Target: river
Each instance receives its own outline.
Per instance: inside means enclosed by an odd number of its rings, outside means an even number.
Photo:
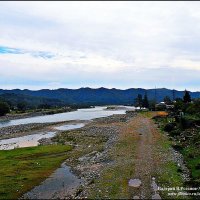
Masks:
[[[50,115],[38,116],[21,119],[9,120],[4,121],[0,121],[0,128],[5,127],[16,125],[34,123],[41,123],[56,122],[72,120],[91,120],[95,118],[106,117],[115,114],[124,114],[127,109],[134,109],[134,107],[119,107],[122,109],[112,110],[106,110],[106,107],[99,106],[94,108],[80,109],[76,110],[76,111],[61,113]]]
[[[77,111],[62,113],[50,115],[41,116],[25,118],[26,119],[19,119],[1,122],[0,123],[0,128],[5,127],[16,125],[34,123],[58,122],[62,121],[79,120],[91,120],[95,118],[106,117],[115,114],[123,114],[127,111],[125,110],[135,109],[132,107],[124,107],[120,106],[115,110],[109,110],[105,108],[107,107],[98,107],[87,109],[78,109]],[[39,140],[43,138],[50,138],[54,136],[55,136],[58,131],[69,130],[77,129],[82,127],[86,124],[82,123],[77,123],[79,122],[76,123],[68,124],[60,126],[55,126],[54,129],[56,131],[50,132],[44,131],[42,132],[38,130],[38,132],[36,133],[25,136],[13,138],[8,139],[0,140],[0,150],[8,150],[16,148],[28,147],[32,146],[36,146],[39,144]]]

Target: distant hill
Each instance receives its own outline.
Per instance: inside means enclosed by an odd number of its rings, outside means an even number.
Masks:
[[[117,104],[133,104],[134,100],[138,94],[144,95],[147,91],[148,98],[151,100],[155,99],[155,92],[156,94],[156,98],[157,102],[163,101],[164,96],[168,96],[173,100],[173,91],[169,89],[163,88],[156,89],[152,89],[132,88],[123,90],[119,89],[114,89],[116,88],[110,89],[105,88],[101,88],[94,89],[90,88],[70,89],[61,88],[53,90],[45,89],[34,91],[25,89],[25,90],[16,89],[10,90],[4,90],[0,89],[0,97],[3,95],[13,94],[18,95],[23,95],[18,97],[23,99],[24,98],[30,101],[40,102],[53,102],[56,104],[80,104],[98,105]],[[184,94],[184,91],[180,91],[174,90],[174,94],[175,98],[182,98]],[[200,92],[190,92],[191,98],[200,98]]]
[[[7,93],[0,94],[0,100],[2,100],[8,102],[12,107],[16,107],[20,102],[25,102],[28,108],[37,108],[39,105],[46,104],[50,106],[62,106],[66,104],[61,100],[52,98],[38,97],[34,96],[34,97],[29,95],[23,94],[16,94],[12,92],[5,92]]]

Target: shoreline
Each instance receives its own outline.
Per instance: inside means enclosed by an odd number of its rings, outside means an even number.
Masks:
[[[144,116],[145,114],[134,112],[126,112],[126,114],[116,114],[106,117],[97,118],[87,123],[84,127],[72,130],[58,131],[54,137],[40,140],[39,142],[39,146],[58,145],[71,146],[72,150],[68,152],[67,157],[65,160],[66,166],[70,167],[70,171],[79,179],[83,181],[73,192],[68,188],[70,193],[62,193],[64,187],[58,188],[56,193],[53,194],[53,198],[69,199],[86,198],[95,198],[120,197],[132,198],[132,190],[129,188],[128,181],[132,177],[134,168],[138,174],[141,168],[141,162],[145,162],[147,158],[149,159],[148,153],[152,153],[152,155],[155,160],[149,160],[150,163],[155,161],[157,163],[156,174],[148,168],[149,165],[145,166],[149,177],[152,175],[158,179],[158,183],[164,183],[169,181],[169,176],[164,173],[170,172],[177,177],[183,173],[177,172],[177,160],[179,160],[178,156],[171,151],[171,146],[168,142],[167,137],[162,135],[158,130],[157,125],[153,123],[152,119]],[[148,188],[148,192],[152,192],[149,185],[145,180],[147,176],[141,172],[141,179],[144,184],[142,187]],[[119,185],[127,192],[119,194],[119,190],[114,190],[115,194],[108,188],[116,186],[114,185]],[[51,128],[57,124],[70,123],[73,121],[68,121],[66,122],[56,122],[45,127],[47,128]],[[32,189],[23,194],[29,193],[35,194],[33,189],[39,185],[33,185]],[[134,157],[141,155],[146,158],[140,160],[135,160]],[[38,184],[40,185],[50,176],[47,176]],[[40,199],[40,190],[36,194],[38,199]],[[148,145],[152,145],[151,151],[147,150]],[[150,138],[146,147],[146,138]],[[125,185],[120,185],[121,181],[123,181]],[[174,167],[170,168],[172,161]],[[176,183],[179,179],[172,182],[172,183]],[[156,158],[162,156],[159,160]],[[159,155],[161,151],[163,155]],[[47,198],[52,198],[52,195]],[[166,141],[168,146],[166,147]],[[161,191],[161,195],[164,195]],[[142,148],[140,153],[140,148]]]
[[[87,123],[90,121],[86,120],[71,120],[69,121],[65,121],[46,123],[37,123],[23,124],[11,126],[5,127],[0,128],[0,140],[1,140],[20,137],[28,135],[36,134],[40,132],[47,131],[51,131],[53,130],[57,132],[61,132],[58,130],[54,129],[54,126],[59,125],[67,125],[81,123]]]
[[[42,111],[36,111],[28,113],[26,112],[27,113],[12,114],[8,114],[4,116],[0,116],[0,122],[6,121],[8,120],[23,119],[32,117],[36,117],[41,116],[48,115],[61,113],[68,112],[76,111],[78,109],[66,108],[63,108],[59,109],[53,109]]]
[[[78,188],[74,191],[69,191],[68,195],[64,195],[58,191],[54,196],[54,198],[80,198],[85,197],[85,192],[88,187],[93,183],[93,180],[98,178],[103,167],[113,163],[112,162],[109,157],[109,151],[114,145],[118,139],[120,128],[136,115],[135,111],[134,113],[120,114],[115,114],[111,116],[99,118],[94,119],[81,128],[72,130],[62,131],[55,136],[51,138],[45,138],[40,141],[40,145],[58,145],[60,144],[73,146],[73,150],[69,152],[69,158],[65,160],[66,165],[70,167],[72,173],[81,180],[83,181]],[[29,195],[33,189],[33,194],[36,186],[30,191],[28,191]],[[27,197],[25,192],[23,196]],[[40,199],[40,196],[36,197]],[[48,197],[51,198],[51,196]],[[40,194],[35,194],[36,195]]]

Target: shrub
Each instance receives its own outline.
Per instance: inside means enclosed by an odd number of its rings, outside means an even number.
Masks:
[[[10,112],[10,110],[9,105],[5,102],[0,102],[0,116],[4,116],[6,114]]]
[[[169,123],[165,125],[164,130],[164,131],[168,132],[172,132],[170,131],[174,130],[175,126],[176,128],[176,123],[172,122],[174,123]]]

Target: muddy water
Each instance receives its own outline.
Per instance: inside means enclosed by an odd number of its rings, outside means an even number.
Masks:
[[[27,199],[45,199],[60,198],[64,198],[68,196],[73,194],[83,181],[77,177],[71,172],[69,167],[64,163],[63,163],[60,168],[59,168],[48,178],[44,181],[38,186],[37,186],[30,191],[23,195],[23,198]]]
[[[16,148],[28,147],[32,146],[36,146],[40,143],[37,141],[43,138],[50,138],[54,136],[55,136],[56,132],[44,132],[42,133],[34,134],[20,137],[7,139],[1,140],[0,141],[0,150],[8,150]]]
[[[56,131],[53,132],[39,132],[38,134],[34,134],[20,137],[7,139],[1,140],[0,141],[0,150],[8,150],[16,148],[28,147],[40,145],[38,141],[43,138],[50,138],[56,135]],[[70,124],[54,127],[55,130],[61,130],[59,131],[66,130],[70,130],[80,128],[84,126],[86,124],[82,123],[79,123],[75,124]]]

